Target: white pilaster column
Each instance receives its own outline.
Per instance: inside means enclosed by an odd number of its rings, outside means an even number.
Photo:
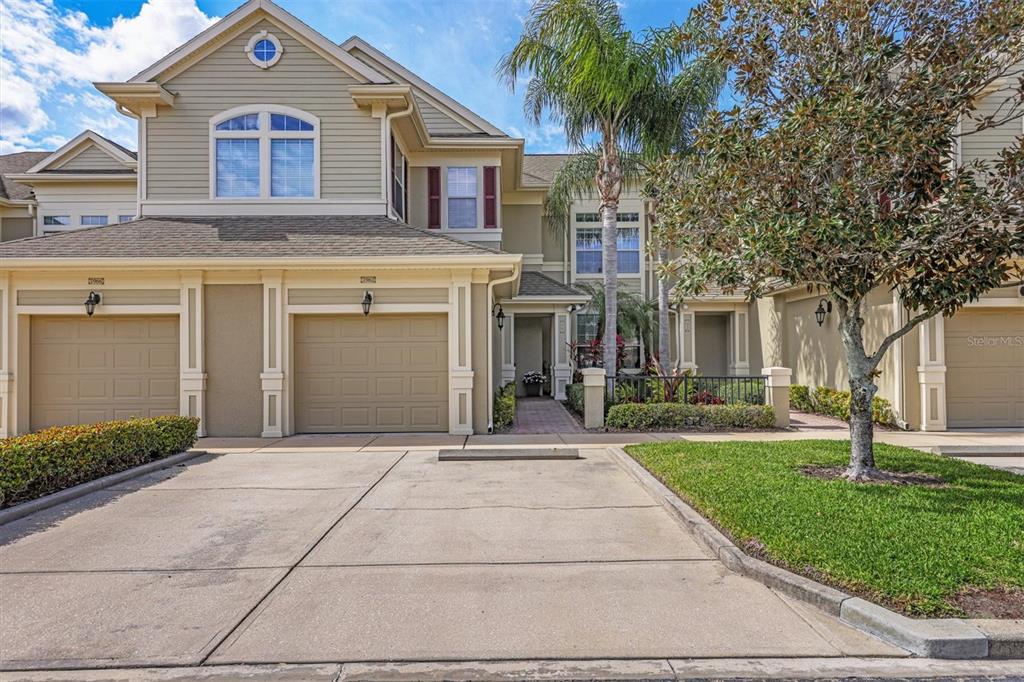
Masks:
[[[553,350],[553,361],[552,366],[554,399],[561,400],[566,400],[566,386],[570,383],[572,376],[572,369],[569,356],[570,322],[571,318],[568,312],[556,312],[553,316],[552,340]]]
[[[181,275],[180,324],[180,414],[199,418],[198,436],[202,437],[206,435],[205,420],[205,401],[206,377],[204,360],[203,277],[201,272],[188,272]]]
[[[730,338],[729,351],[729,363],[728,372],[730,376],[748,376],[750,370],[749,357],[748,312],[738,310],[729,315],[729,334]]]
[[[474,373],[472,363],[472,290],[470,272],[454,276],[450,291],[449,318],[449,432],[454,435],[471,435],[473,431],[472,411],[473,379]]]
[[[281,271],[263,271],[261,275],[263,286],[263,370],[260,376],[263,395],[263,426],[261,436],[267,438],[280,437],[284,435],[284,413],[285,385],[284,362],[284,328],[285,324],[283,279]]]
[[[677,315],[678,330],[679,366],[684,370],[696,371],[697,367],[695,359],[695,320],[693,312],[684,310],[681,308]]]
[[[515,313],[508,313],[505,318],[504,327],[501,331],[500,337],[501,341],[501,386],[504,386],[515,381],[516,372],[515,357]]]
[[[15,435],[14,392],[14,362],[11,356],[11,349],[13,345],[10,341],[13,315],[13,295],[11,289],[11,279],[9,273],[0,273],[0,439]]]
[[[920,351],[920,362],[918,369],[920,392],[920,430],[925,431],[945,431],[947,427],[946,406],[946,370],[944,352],[944,319],[940,314],[921,323],[919,327]]]

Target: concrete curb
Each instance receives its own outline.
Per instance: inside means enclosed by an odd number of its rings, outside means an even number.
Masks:
[[[18,504],[0,511],[0,526],[36,512],[61,504],[130,479],[181,463],[196,457],[207,454],[206,450],[190,450],[183,452],[83,483],[64,490]]]
[[[977,625],[965,619],[914,619],[749,556],[699,513],[680,499],[676,494],[618,446],[609,449],[624,468],[690,530],[707,551],[736,573],[752,578],[771,588],[812,605],[838,618],[845,623],[919,656],[946,659],[1018,658],[1024,650],[1024,622],[1003,621],[997,628],[982,626],[993,621],[978,621]]]

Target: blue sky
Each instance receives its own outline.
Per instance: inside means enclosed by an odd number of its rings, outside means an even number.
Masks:
[[[30,149],[53,149],[88,127],[135,148],[135,122],[114,112],[113,105],[89,85],[94,80],[125,80],[242,3],[238,0],[0,0],[0,153]],[[563,151],[566,144],[558,126],[549,122],[537,126],[527,122],[522,113],[520,93],[510,94],[493,76],[494,65],[517,40],[530,0],[281,0],[277,3],[337,43],[356,33],[510,134],[527,139],[527,152]],[[620,3],[625,19],[634,31],[683,20],[695,0],[625,0]]]

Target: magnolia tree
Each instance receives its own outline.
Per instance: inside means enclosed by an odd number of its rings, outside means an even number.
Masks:
[[[935,314],[949,316],[987,290],[1020,279],[1024,238],[1021,134],[1024,2],[1007,0],[708,0],[697,12],[711,28],[703,48],[728,65],[737,105],[710,118],[697,134],[698,161],[686,168],[687,183],[670,161],[661,171],[659,238],[684,256],[664,265],[665,273],[678,277],[677,296],[698,294],[711,281],[754,298],[780,285],[817,287],[835,303],[849,373],[851,452],[847,478],[860,481],[886,477],[875,468],[871,406],[879,364],[892,343]],[[864,342],[865,297],[879,286],[897,292],[907,311],[906,322],[872,348]],[[1009,132],[1010,145],[987,161],[962,162],[958,150],[968,148],[970,137],[997,127]]]

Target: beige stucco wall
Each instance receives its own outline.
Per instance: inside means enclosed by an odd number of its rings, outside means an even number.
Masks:
[[[60,170],[78,170],[82,171],[93,170],[126,170],[127,166],[90,142],[85,149],[60,166]]]
[[[785,335],[784,320],[786,301],[780,296],[757,299],[749,304],[748,309],[750,372],[754,375],[760,374],[763,367],[778,366],[785,366]]]
[[[29,217],[0,217],[0,242],[2,242],[29,237],[33,236],[34,224],[34,219]]]
[[[157,118],[147,120],[148,198],[156,200],[209,199],[209,119],[232,107],[254,104],[279,104],[297,108],[321,118],[321,197],[327,199],[381,198],[381,138],[380,121],[371,117],[369,112],[357,108],[347,90],[358,81],[308,48],[283,29],[268,21],[263,21],[244,31],[186,70],[162,84],[176,95],[174,108],[161,107]],[[244,49],[251,36],[262,28],[268,30],[280,40],[284,51],[279,63],[263,71],[250,62]]]
[[[827,386],[847,391],[849,378],[843,347],[838,330],[838,310],[834,308],[821,327],[816,324],[814,313],[820,299],[816,296],[789,301],[785,307],[786,365],[793,370],[793,383],[811,386]],[[865,349],[872,353],[892,328],[893,303],[891,293],[882,286],[869,294],[863,312]],[[880,375],[875,379],[879,389],[878,395],[892,401],[895,395],[897,378],[894,373],[894,357],[890,349],[879,366]]]
[[[502,210],[502,249],[509,252],[527,254],[541,254],[543,249],[542,240],[542,205],[503,205]]]
[[[208,285],[204,287],[204,312],[205,356],[207,377],[206,416],[207,433],[212,436],[259,436],[262,428],[262,395],[260,375],[262,368],[262,337],[263,333],[261,297],[262,286],[258,284]]]

